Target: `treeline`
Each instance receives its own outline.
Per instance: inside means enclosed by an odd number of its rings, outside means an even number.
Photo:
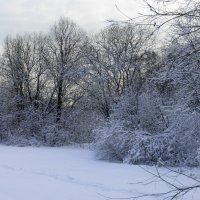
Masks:
[[[62,18],[50,28],[49,32],[45,34],[29,34],[13,37],[8,36],[4,42],[0,66],[1,73],[0,94],[0,138],[2,143],[21,145],[48,145],[52,146],[65,145],[71,143],[95,143],[97,156],[101,159],[118,160],[129,163],[140,164],[185,165],[199,165],[200,117],[199,111],[200,107],[200,92],[199,31],[193,31],[194,25],[190,30],[184,15],[185,21],[174,22],[171,37],[164,47],[157,48],[154,44],[156,40],[153,34],[154,30],[148,26],[136,25],[128,23],[113,23],[93,36],[89,36],[77,25],[69,19]],[[187,24],[188,32],[184,35]]]
[[[56,24],[51,27],[49,33],[45,34],[28,34],[21,36],[12,37],[8,36],[5,40],[1,60],[1,103],[0,107],[1,113],[0,123],[1,135],[1,141],[5,143],[14,143],[60,145],[72,142],[90,142],[95,140],[92,131],[100,121],[109,119],[113,105],[117,103],[119,99],[125,92],[126,88],[133,86],[139,88],[149,72],[155,68],[154,63],[157,59],[157,54],[143,46],[144,41],[146,40],[148,35],[143,28],[136,27],[129,25],[112,25],[106,28],[94,36],[89,38],[81,28],[69,19],[61,18]]]

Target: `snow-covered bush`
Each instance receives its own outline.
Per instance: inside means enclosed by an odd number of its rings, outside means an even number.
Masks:
[[[102,119],[97,113],[96,110],[89,107],[89,103],[88,106],[85,102],[85,106],[83,103],[79,103],[79,105],[72,110],[70,111],[66,111],[64,114],[62,121],[62,125],[67,131],[69,135],[69,141],[75,143],[90,143],[94,141],[94,137],[93,130]]]
[[[128,129],[133,131],[134,130],[140,130],[154,134],[159,133],[164,130],[167,126],[167,122],[161,109],[162,103],[161,97],[160,97],[159,93],[155,90],[145,91],[140,94],[140,95],[135,91],[131,89],[128,89],[125,95],[121,97],[121,98],[117,105],[114,105],[113,112],[111,118],[118,121],[122,122],[123,126]]]
[[[167,128],[167,120],[161,108],[162,104],[163,106],[162,100],[159,94],[156,90],[152,91],[151,92],[151,93],[148,91],[144,93],[141,94],[139,98],[139,105],[138,114],[140,121],[140,128],[143,130],[153,134],[156,134],[161,132]]]
[[[112,121],[114,122],[108,122],[101,127],[98,128],[94,130],[94,131],[96,135],[96,146],[95,144],[96,154],[97,158],[102,159],[113,161],[123,161],[127,154],[130,149],[129,143],[131,139],[132,133],[127,130],[119,123]]]
[[[59,125],[55,123],[53,124],[48,124],[42,128],[41,132],[43,136],[43,144],[50,146],[59,146],[66,145],[70,143],[69,136],[69,132],[68,134],[67,130],[63,129],[61,125],[60,127]]]
[[[127,130],[121,125],[117,122],[108,123],[107,126],[105,126],[96,130],[97,138],[97,142],[96,147],[97,157],[101,159],[116,160],[134,164],[144,164],[153,165],[155,164],[173,166],[198,166],[200,163],[199,157],[200,139],[200,114],[196,112],[191,112],[189,111],[178,116],[178,117],[170,127],[163,132],[159,134],[153,135],[147,132],[134,130],[136,131]]]

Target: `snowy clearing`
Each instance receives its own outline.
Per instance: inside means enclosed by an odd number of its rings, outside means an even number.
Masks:
[[[118,163],[112,163],[95,160],[93,151],[77,148],[68,147],[56,148],[52,148],[16,147],[0,146],[0,199],[3,200],[103,200],[111,198],[127,198],[139,195],[142,193],[149,193],[162,192],[170,189],[163,183],[154,181],[150,184],[139,183],[151,178],[152,177],[149,173],[144,171],[142,167]],[[199,199],[200,194],[198,190],[191,193],[193,199]],[[179,179],[183,184],[191,184],[181,176]],[[154,167],[145,167],[146,170],[154,171]],[[142,199],[155,199],[155,197],[146,197]],[[161,172],[167,172],[167,169],[162,169]],[[190,195],[187,199],[191,199]],[[198,173],[196,168],[195,172]]]

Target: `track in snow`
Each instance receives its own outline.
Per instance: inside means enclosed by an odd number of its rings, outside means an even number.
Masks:
[[[166,191],[167,188],[165,184],[160,182],[155,182],[146,185],[142,183],[138,184],[134,184],[151,178],[150,174],[146,172],[138,166],[116,163],[110,163],[108,162],[95,160],[93,151],[91,151],[78,148],[67,147],[57,148],[48,148],[44,147],[40,148],[28,147],[16,147],[0,146],[0,199],[3,200],[103,200],[116,197],[117,198],[127,198],[139,195],[142,193],[152,193]],[[151,167],[145,167],[149,170],[155,170]],[[145,197],[145,200],[156,198]],[[196,196],[198,197],[198,192],[195,192]]]

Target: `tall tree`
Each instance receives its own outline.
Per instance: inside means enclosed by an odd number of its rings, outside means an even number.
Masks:
[[[14,37],[16,38],[7,37],[4,43],[2,61],[1,69],[2,71],[2,76],[10,82],[12,94],[16,101],[18,111],[22,110],[28,105],[35,105],[39,102],[42,92],[43,86],[46,80],[45,75],[46,66],[45,68],[44,56],[45,36],[34,34],[30,35],[26,34],[28,35]]]
[[[70,20],[65,18],[61,18],[51,29],[49,44],[49,55],[50,65],[49,69],[52,77],[57,100],[56,107],[57,112],[56,117],[56,121],[59,122],[61,118],[62,112],[62,108],[64,103],[69,103],[69,104],[73,103],[71,98],[76,90],[75,79],[77,79],[77,75],[79,72],[81,66],[81,62],[82,55],[81,50],[84,42],[85,34],[75,23]]]
[[[147,39],[149,36],[147,31],[141,27],[135,27],[131,25],[125,25],[113,24],[103,30],[93,38],[93,39],[88,45],[85,51],[86,53],[87,67],[88,73],[87,80],[85,80],[89,93],[95,102],[98,108],[102,113],[105,117],[109,117],[112,104],[117,102],[119,97],[124,93],[127,87],[133,87],[138,88],[141,86],[144,63],[144,55],[145,49],[148,49],[146,45]],[[146,52],[146,56],[148,55]]]

